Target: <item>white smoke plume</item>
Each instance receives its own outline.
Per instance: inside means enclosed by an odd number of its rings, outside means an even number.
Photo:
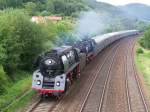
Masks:
[[[92,36],[100,34],[106,29],[109,21],[109,17],[107,16],[105,15],[107,14],[98,13],[94,11],[91,11],[87,12],[82,12],[80,16],[78,22],[77,20],[77,24],[75,28],[75,32],[74,32],[76,36],[78,39],[89,38]]]

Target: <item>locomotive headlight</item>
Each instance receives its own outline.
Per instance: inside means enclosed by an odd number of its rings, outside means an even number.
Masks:
[[[55,64],[55,61],[51,59],[47,59],[46,61],[45,59],[45,64],[47,65],[51,65]]]
[[[37,85],[41,85],[41,81],[39,79],[37,82]]]
[[[56,86],[60,86],[60,81],[57,81],[56,84]]]

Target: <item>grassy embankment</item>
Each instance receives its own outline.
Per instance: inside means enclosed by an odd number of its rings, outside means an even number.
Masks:
[[[7,91],[2,95],[0,95],[0,109],[1,111],[12,112],[17,112],[15,111],[19,110],[24,107],[27,103],[28,102],[29,102],[34,94],[34,93],[31,89],[31,81],[32,79],[30,74],[26,73],[18,73],[18,76],[16,73],[16,77],[18,77],[14,80],[17,80],[16,83],[10,82],[10,85],[6,87]],[[20,78],[20,76],[21,76],[23,75],[27,78]],[[10,105],[11,104],[13,105]]]
[[[150,50],[147,50],[141,47],[139,46],[141,45],[136,46],[139,48],[137,48],[136,63],[138,68],[142,74],[144,78],[144,81],[146,82],[144,82],[147,88],[148,88],[148,92],[150,93],[150,54]],[[150,100],[150,95],[149,93],[149,98]]]

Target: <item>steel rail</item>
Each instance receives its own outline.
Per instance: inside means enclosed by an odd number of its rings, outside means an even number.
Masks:
[[[98,112],[101,112],[102,110],[103,105],[104,101],[104,99],[106,92],[107,87],[108,89],[110,78],[110,73],[112,69],[112,65],[114,64],[115,57],[119,48],[117,48],[115,52],[115,54],[112,59],[111,64],[111,65],[108,70],[107,77],[105,81],[104,87],[102,91],[102,95],[100,99],[100,102],[98,108]],[[119,46],[121,44],[120,42]]]
[[[146,99],[145,99],[143,91],[141,86],[139,77],[137,73],[136,66],[134,60],[135,62],[134,57],[134,52],[135,44],[137,43],[135,43],[132,49],[132,54],[131,55],[133,59],[132,61],[132,65],[134,70],[134,75],[138,88],[142,101],[143,104],[145,109],[145,112],[148,112],[148,106],[146,102]]]
[[[86,96],[83,102],[79,111],[79,112],[83,112],[85,106],[89,96],[95,83],[99,73],[103,67],[105,63],[110,56],[108,55],[104,60],[104,61],[99,70],[95,73],[95,77],[92,83]],[[120,43],[116,45],[113,50],[115,50],[115,53],[112,59],[112,60],[113,61],[118,49],[117,47],[121,44]],[[109,71],[110,73],[110,71],[112,67],[112,66],[110,66]],[[110,64],[112,65],[113,63],[113,62]],[[109,73],[108,72],[108,74],[109,74]]]

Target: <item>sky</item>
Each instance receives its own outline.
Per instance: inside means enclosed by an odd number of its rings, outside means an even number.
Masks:
[[[113,5],[125,5],[131,3],[142,3],[148,5],[150,5],[150,0],[96,0],[99,1],[109,3]]]

